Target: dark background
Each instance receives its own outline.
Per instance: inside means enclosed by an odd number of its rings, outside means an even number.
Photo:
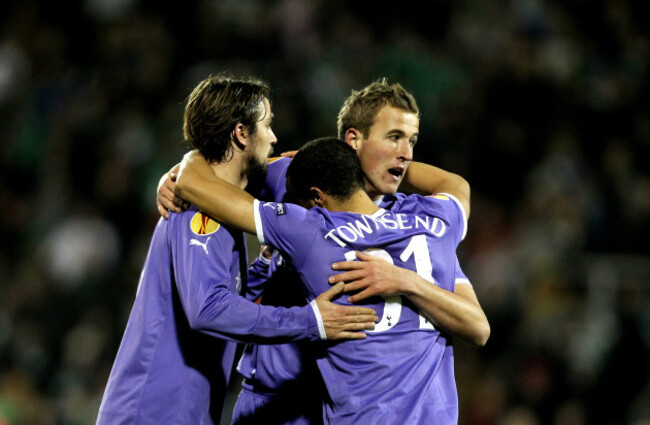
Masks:
[[[416,159],[465,175],[473,188],[470,230],[458,253],[492,325],[492,337],[483,349],[456,346],[456,373],[461,404],[460,425],[650,424],[650,245],[650,119],[649,96],[650,39],[641,1],[592,0],[446,1],[199,1],[105,0],[61,1],[14,0],[1,2],[0,13],[0,424],[94,424],[102,393],[131,305],[152,230],[158,217],[154,203],[158,178],[182,157],[187,148],[182,142],[182,114],[184,99],[199,80],[222,71],[258,76],[272,85],[278,151],[294,149],[311,138],[335,134],[336,113],[350,92],[382,77],[402,84],[416,96],[422,113]]]

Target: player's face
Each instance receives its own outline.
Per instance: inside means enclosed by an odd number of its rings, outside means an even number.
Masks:
[[[413,148],[417,140],[419,132],[419,120],[416,114],[389,106],[384,106],[377,115],[366,139],[361,135],[355,147],[366,179],[366,190],[371,198],[375,199],[381,195],[392,194],[396,192],[413,157]]]
[[[252,156],[251,161],[252,163],[266,165],[273,150],[273,145],[278,141],[271,127],[273,116],[271,109],[270,102],[265,98],[261,104],[260,104],[262,120],[256,123],[256,131],[251,137]]]

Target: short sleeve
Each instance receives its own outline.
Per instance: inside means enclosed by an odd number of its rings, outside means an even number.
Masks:
[[[455,277],[455,284],[467,284],[471,285],[471,283],[469,279],[464,272],[461,267],[457,256],[456,255],[455,262],[455,272],[454,270]]]
[[[257,238],[261,244],[270,245],[292,260],[294,266],[299,267],[306,259],[310,250],[306,248],[311,246],[319,227],[314,223],[315,217],[306,209],[294,204],[289,203],[261,202],[256,200],[254,209]]]
[[[452,227],[456,236],[456,244],[458,244],[465,238],[467,231],[467,215],[460,201],[454,195],[443,193],[432,195],[424,197],[435,203],[434,210],[437,214],[442,214]]]
[[[458,209],[459,213],[459,219],[460,217],[459,223],[462,229],[461,234],[461,242],[465,238],[467,231],[467,222],[468,224],[467,214],[461,202],[453,195],[446,193],[442,193],[438,195],[445,196],[452,200]]]

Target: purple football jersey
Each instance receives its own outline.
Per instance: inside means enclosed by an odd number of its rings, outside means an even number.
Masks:
[[[368,333],[366,339],[327,344],[315,355],[329,395],[325,410],[325,421],[344,424],[372,423],[457,424],[458,402],[453,369],[453,350],[449,337],[435,328],[405,296],[369,299],[365,305],[374,308],[381,318],[374,331]],[[414,195],[395,198],[390,211],[382,209],[371,215],[327,211],[320,208],[304,209],[291,204],[275,203],[256,203],[256,224],[260,242],[277,248],[298,273],[305,285],[307,299],[312,300],[330,287],[326,278],[334,273],[330,267],[333,262],[355,259],[355,251],[364,251],[378,256],[400,267],[411,269],[434,284],[453,292],[456,279],[456,247],[465,235],[466,221],[462,207],[452,196],[440,195],[425,197]],[[347,297],[343,296],[336,301],[347,306]]]
[[[235,353],[235,341],[272,343],[321,338],[318,322],[311,307],[277,308],[255,304],[238,295],[247,284],[247,264],[245,240],[242,233],[225,227],[192,208],[180,214],[171,214],[169,220],[160,220],[155,230],[143,269],[129,320],[108,381],[97,420],[97,424],[218,424]]]
[[[311,343],[286,343],[275,345],[264,345],[248,344],[236,369],[245,379],[243,384],[244,390],[233,412],[233,423],[262,420],[275,424],[302,424],[316,425],[322,422],[322,400],[328,396],[323,394],[322,379],[315,365]],[[304,305],[303,287],[299,277],[276,251],[271,260],[257,259],[252,268],[256,271],[249,274],[249,290],[252,295],[250,299],[255,299],[263,292],[262,303],[279,306]],[[267,177],[259,199],[282,202],[286,193],[285,181],[287,168],[290,163],[290,158],[278,158],[269,163]],[[395,202],[407,196],[399,193],[394,195],[384,196],[378,204],[381,208],[390,209]],[[462,270],[456,257],[455,284],[469,284],[470,282]],[[249,393],[255,394],[253,406],[239,404],[243,396]],[[279,414],[270,419],[270,411],[278,411]],[[268,270],[268,276],[263,273],[264,269]]]
[[[265,423],[275,425],[317,425],[322,422],[324,387],[308,342],[298,342],[270,345],[247,344],[237,367],[238,372],[245,378],[242,391],[234,408],[232,421],[236,424],[255,423]],[[301,306],[306,304],[303,288],[300,278],[287,264],[276,250],[270,260],[259,258],[255,261],[249,274],[248,299],[256,299],[261,295],[261,303],[265,305],[280,306]],[[267,177],[259,195],[260,199],[282,201],[286,193],[286,172],[291,158],[276,158],[269,163]],[[263,273],[265,266],[268,273]]]

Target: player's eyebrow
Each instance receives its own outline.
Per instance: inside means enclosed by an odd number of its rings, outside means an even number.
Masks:
[[[406,137],[407,135],[403,130],[399,129],[391,129],[385,134],[390,135],[397,135],[401,137]],[[419,133],[414,133],[408,138],[417,140],[418,136],[419,138]]]

